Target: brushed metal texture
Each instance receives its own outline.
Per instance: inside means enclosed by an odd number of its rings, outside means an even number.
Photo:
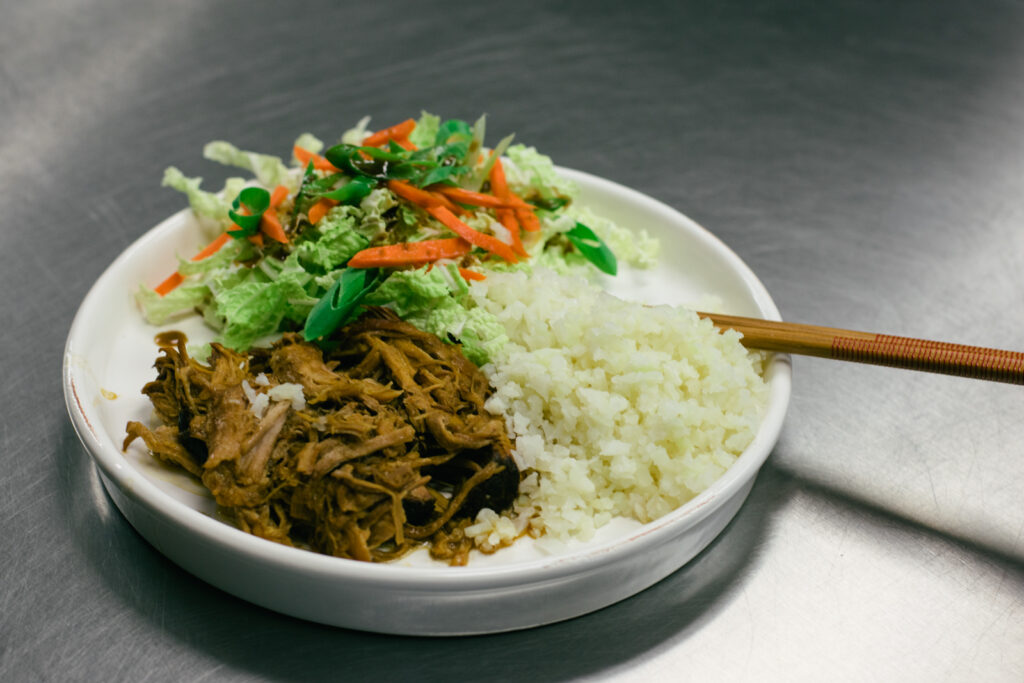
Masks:
[[[64,340],[78,303],[108,263],[137,236],[183,205],[179,196],[158,186],[168,164],[216,183],[228,172],[200,159],[201,146],[214,138],[284,155],[302,130],[330,138],[368,113],[381,125],[427,110],[468,119],[486,111],[491,131],[512,131],[562,164],[621,182],[675,206],[717,234],[760,275],[788,320],[1024,351],[1024,41],[1024,4],[996,0],[975,3],[781,0],[711,3],[514,2],[230,3],[45,0],[6,4],[0,28],[0,346],[5,398],[0,420],[0,615],[0,680],[493,680],[1024,681],[1024,425],[1019,387],[812,359],[794,358],[794,395],[782,439],[733,525],[695,561],[648,591],[594,615],[532,631],[467,639],[392,638],[326,628],[274,614],[222,594],[173,566],[137,536],[108,500],[64,413],[57,377]]]

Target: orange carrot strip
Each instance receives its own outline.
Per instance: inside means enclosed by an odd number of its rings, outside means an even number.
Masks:
[[[526,209],[515,209],[515,215],[523,229],[529,232],[535,232],[541,230],[541,225],[539,219],[532,210]]]
[[[293,146],[293,154],[303,167],[307,166],[311,160],[315,169],[323,171],[334,172],[339,172],[340,170],[323,157],[308,151],[298,146]]]
[[[406,136],[402,138],[393,138],[394,142],[405,149],[411,151],[415,151],[419,148],[411,142]]]
[[[269,208],[263,212],[260,222],[260,231],[267,236],[281,243],[286,243],[289,241],[275,210],[287,197],[289,192],[288,188],[283,185],[278,185],[271,194],[270,199]]]
[[[225,244],[232,238],[226,231],[220,235],[190,259],[193,261],[199,261],[209,257],[218,251]],[[176,271],[153,289],[162,297],[181,284],[184,280],[184,276],[180,272]]]
[[[497,209],[496,214],[497,218],[509,231],[512,237],[512,248],[518,255],[525,256],[529,255],[522,244],[520,234],[520,224],[516,216],[516,211],[509,209]],[[507,200],[513,195],[509,189],[500,158],[498,158],[493,165],[489,176],[492,192],[502,200]]]
[[[278,185],[271,194],[269,208],[276,208],[287,199],[289,192],[288,188],[283,185]]]
[[[464,211],[443,195],[416,187],[403,181],[393,179],[388,181],[388,188],[396,195],[425,208],[432,206],[443,206],[453,213],[464,213]]]
[[[458,271],[462,277],[466,280],[474,280],[478,281],[486,279],[486,276],[482,273],[464,268],[459,267]]]
[[[496,215],[498,220],[510,233],[512,240],[511,247],[517,254],[528,258],[529,254],[523,246],[520,234],[520,225],[515,215],[515,211],[511,209],[496,209]]]
[[[387,182],[389,189],[395,194],[409,201],[424,207],[437,206],[442,204],[442,198],[437,194],[418,188],[403,181],[392,179]]]
[[[527,203],[511,194],[508,198],[504,199],[491,195],[468,190],[458,187],[442,185],[433,185],[430,189],[444,195],[454,201],[465,204],[493,208],[533,208]]]
[[[508,186],[507,181],[500,158],[496,158],[490,172],[489,177],[492,192],[496,196],[503,199],[507,198],[511,194]]]
[[[379,146],[392,139],[406,138],[416,126],[416,121],[410,118],[398,124],[378,131],[366,137],[362,142],[362,146]]]
[[[326,198],[321,198],[314,204],[310,208],[308,212],[308,218],[311,224],[317,224],[329,211],[332,208],[338,204],[337,201]]]
[[[471,251],[472,245],[462,238],[446,238],[441,239],[366,248],[352,256],[348,263],[349,267],[358,268],[391,267],[431,264],[435,261],[446,258],[457,258]]]
[[[480,232],[472,228],[460,220],[446,208],[442,206],[433,206],[426,209],[428,213],[465,240],[512,263],[518,262],[518,258],[510,246],[492,236]]]
[[[210,243],[194,256],[192,257],[191,261],[200,261],[214,254],[225,244],[232,238],[227,232],[223,233]]]
[[[176,271],[153,289],[155,292],[162,297],[174,289],[184,281],[184,277],[180,272]]]
[[[526,203],[509,190],[500,158],[496,160],[490,174],[491,189],[496,196],[503,199],[512,199],[512,201]],[[514,216],[522,228],[527,231],[533,232],[541,229],[539,220],[530,208],[523,207],[517,207]]]
[[[262,216],[260,222],[260,231],[270,238],[282,243],[288,243],[288,238],[279,219],[275,210],[271,208],[265,211]]]

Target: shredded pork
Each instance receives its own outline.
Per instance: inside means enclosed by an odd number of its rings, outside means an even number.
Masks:
[[[370,561],[390,560],[426,542],[433,557],[455,564],[465,563],[471,543],[461,531],[484,506],[500,512],[512,504],[520,481],[503,421],[483,409],[489,390],[487,379],[456,347],[401,321],[384,309],[372,309],[359,321],[343,328],[329,352],[290,333],[271,347],[240,354],[215,343],[205,365],[188,356],[185,335],[175,331],[158,336],[157,379],[143,387],[161,424],[153,430],[139,422],[129,422],[124,447],[140,437],[154,456],[198,476],[240,528],[267,539],[341,557]],[[250,397],[290,384],[301,388],[304,403],[271,399],[258,409]]]

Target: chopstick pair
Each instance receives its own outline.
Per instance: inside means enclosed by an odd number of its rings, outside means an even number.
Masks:
[[[1011,351],[809,325],[701,312],[699,316],[710,319],[718,328],[730,328],[742,333],[741,343],[749,348],[834,359],[1024,385],[1024,353]]]

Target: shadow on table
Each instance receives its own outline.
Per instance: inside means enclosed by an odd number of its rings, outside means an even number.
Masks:
[[[971,529],[967,527],[946,526],[941,527],[932,521],[918,518],[913,515],[897,509],[895,505],[887,506],[876,499],[841,487],[827,484],[806,478],[796,471],[780,465],[771,465],[777,476],[793,483],[805,495],[830,502],[834,507],[845,508],[887,523],[900,526],[960,547],[992,561],[1018,567],[1024,567],[1024,554],[1020,553],[1021,544],[1009,534],[999,533],[983,534],[980,529],[975,536],[970,535]]]
[[[62,451],[68,454],[61,496],[77,545],[91,567],[126,604],[190,647],[235,669],[278,680],[372,679],[377,680],[564,680],[619,667],[697,628],[728,600],[756,554],[777,501],[787,499],[780,491],[790,484],[771,467],[765,467],[744,507],[720,537],[681,570],[636,596],[592,614],[550,626],[504,634],[456,638],[424,638],[378,635],[323,626],[280,615],[240,600],[198,580],[163,557],[135,533],[106,495],[97,472],[68,424],[62,439]]]
[[[76,544],[91,568],[128,607],[183,643],[184,647],[235,670],[274,680],[305,681],[349,679],[398,680],[447,680],[556,681],[629,668],[630,662],[677,644],[710,620],[734,598],[747,572],[752,570],[779,508],[799,493],[902,525],[968,548],[995,561],[1020,565],[1021,559],[932,528],[843,491],[813,483],[769,460],[736,518],[714,542],[686,566],[644,592],[595,613],[550,626],[504,634],[456,638],[420,638],[379,635],[322,626],[278,614],[239,600],[189,575],[162,556],[133,531],[104,492],[99,476],[68,424],[62,437],[62,452],[68,454],[60,495]]]

